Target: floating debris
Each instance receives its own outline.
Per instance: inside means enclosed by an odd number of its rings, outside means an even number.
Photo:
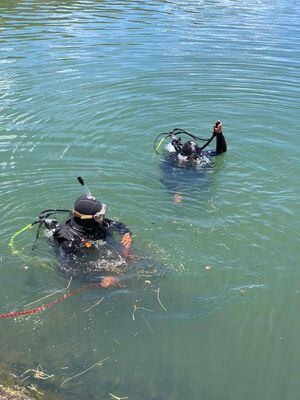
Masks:
[[[166,313],[167,311],[167,310],[161,302],[159,294],[160,294],[160,288],[157,289],[153,291],[157,294],[157,299],[160,305]]]
[[[47,380],[53,377],[54,375],[55,374],[48,375],[50,374],[45,373],[41,365],[38,365],[37,369],[29,369],[24,372],[21,376],[22,377],[27,374],[33,372],[33,377],[38,380]],[[29,376],[29,375],[23,379],[24,380],[28,378]]]
[[[79,373],[72,376],[66,379],[62,382],[60,386],[62,387],[63,385],[76,377],[77,377],[85,373],[93,368],[97,366],[102,366],[104,361],[108,360],[111,357],[107,357],[102,360],[101,360],[84,370]]]
[[[118,400],[124,400],[128,399],[127,395],[126,397],[119,397],[111,393],[108,393],[113,399]]]
[[[83,311],[85,312],[89,311],[96,306],[101,303],[104,299],[104,297],[101,298],[101,299],[91,306],[85,310]]]
[[[70,286],[72,281],[72,276],[69,281],[67,286],[65,288],[58,290],[55,291],[46,296],[43,297],[29,303],[23,306],[25,308],[40,301],[50,297],[54,295],[62,292],[68,290]]]
[[[139,306],[138,307],[135,303],[133,307],[132,319],[135,320],[135,314],[136,310],[142,309],[142,310],[150,312],[153,312],[153,310],[149,309]]]
[[[150,326],[144,315],[142,313],[142,316],[147,326],[151,333],[155,333],[154,332]]]

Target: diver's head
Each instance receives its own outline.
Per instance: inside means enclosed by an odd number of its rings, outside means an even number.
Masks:
[[[93,196],[81,195],[75,202],[72,212],[74,216],[75,222],[82,226],[91,227],[96,223],[100,224],[103,222],[105,215],[106,205],[102,203]]]
[[[181,146],[180,154],[183,156],[191,156],[191,155],[196,153],[197,151],[197,146],[195,142],[189,141],[185,143],[184,143],[182,147]]]

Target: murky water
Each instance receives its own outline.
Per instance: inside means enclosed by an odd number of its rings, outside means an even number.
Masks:
[[[134,233],[134,251],[142,257],[146,266],[154,266],[151,275],[125,280],[122,288],[87,290],[36,315],[0,320],[1,359],[19,376],[29,369],[42,368],[49,379],[36,379],[32,370],[21,377],[27,385],[35,384],[39,391],[50,390],[62,399],[110,399],[112,394],[132,400],[153,399],[227,400],[232,399],[297,400],[300,389],[298,374],[300,364],[298,333],[300,328],[299,251],[299,136],[298,131],[300,50],[299,3],[293,0],[245,1],[214,0],[208,1],[28,1],[0,1],[0,70],[1,262],[0,299],[1,313],[23,309],[25,305],[66,287],[69,281],[58,273],[55,255],[42,236],[35,250],[30,250],[37,230],[33,228],[15,237],[15,247],[21,254],[12,254],[8,244],[13,234],[34,220],[44,208],[70,208],[81,191],[75,177],[82,174],[93,193],[108,204],[108,217],[123,221]],[[216,119],[222,119],[229,152],[216,159],[214,168],[194,177],[187,173],[174,183],[164,180],[160,157],[153,155],[153,141],[158,133],[180,127],[204,137],[209,136]],[[173,201],[172,183],[183,198],[179,204]],[[79,289],[83,283],[73,280],[68,290]],[[52,297],[28,308],[50,301]]]

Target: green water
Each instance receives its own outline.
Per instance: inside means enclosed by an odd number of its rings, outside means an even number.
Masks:
[[[40,365],[52,378],[38,381],[31,372],[24,385],[36,384],[39,391],[49,390],[65,399],[111,399],[110,393],[133,400],[199,400],[298,400],[300,390],[300,348],[298,344],[300,324],[299,219],[299,132],[300,8],[297,0],[127,1],[16,1],[1,0],[0,9],[0,136],[1,198],[0,297],[1,313],[9,312],[67,286],[67,280],[56,272],[56,259],[42,236],[34,253],[31,248],[36,231],[32,229],[16,237],[15,242],[23,257],[11,254],[8,243],[14,233],[32,221],[46,208],[70,208],[81,191],[75,176],[82,175],[95,195],[108,204],[108,216],[122,221],[134,232],[134,251],[148,257],[144,263],[157,266],[157,275],[136,281],[132,279],[122,288],[89,290],[62,302],[42,313],[26,317],[0,320],[1,360],[19,376],[29,368],[35,369]],[[229,152],[216,159],[214,169],[207,171],[192,183],[176,182],[183,202],[174,204],[172,190],[163,182],[159,156],[153,157],[153,140],[158,133],[180,127],[207,138],[216,119],[222,119]],[[80,288],[81,282],[72,281],[70,289]],[[103,365],[87,369],[108,356]],[[67,379],[86,370],[83,374],[62,384]]]

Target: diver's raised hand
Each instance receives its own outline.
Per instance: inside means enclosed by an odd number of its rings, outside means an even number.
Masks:
[[[119,286],[119,282],[118,279],[112,276],[106,276],[102,278],[100,285],[101,287],[106,288],[110,286]]]
[[[131,246],[132,241],[132,237],[130,233],[125,233],[122,238],[121,242],[125,249],[129,249]]]
[[[213,134],[217,134],[222,132],[222,127],[223,129],[222,123],[219,119],[218,121],[216,121],[213,132],[215,133]]]

